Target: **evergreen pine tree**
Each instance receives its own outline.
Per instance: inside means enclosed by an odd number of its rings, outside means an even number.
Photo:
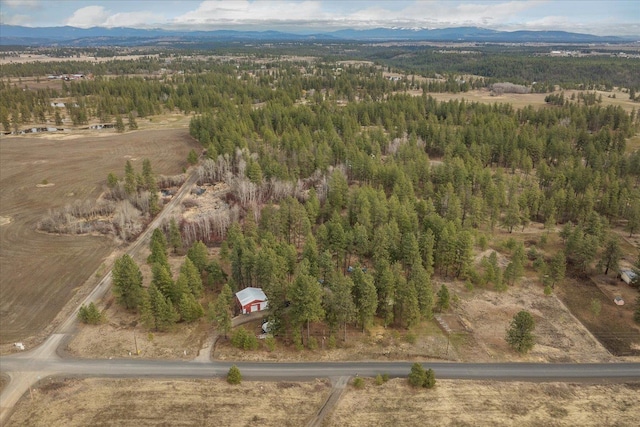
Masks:
[[[214,323],[218,331],[226,337],[232,326],[232,312],[233,294],[229,284],[225,284],[217,298],[209,307],[209,317]]]
[[[116,260],[112,272],[113,291],[117,301],[127,309],[132,310],[136,310],[142,301],[143,292],[142,283],[143,278],[140,269],[131,256],[125,254]]]
[[[182,235],[176,221],[175,216],[170,220],[169,229],[169,244],[172,249],[174,253],[178,253],[183,247]]]
[[[529,312],[522,310],[514,316],[506,335],[506,340],[509,345],[517,351],[522,354],[526,353],[533,348],[535,340],[532,333],[535,327],[535,322],[532,315]]]

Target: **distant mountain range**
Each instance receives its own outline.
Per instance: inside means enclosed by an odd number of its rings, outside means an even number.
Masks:
[[[348,29],[314,34],[302,34],[273,31],[246,31],[224,30],[202,31],[179,31],[160,29],[141,29],[120,27],[114,28],[95,27],[86,29],[67,26],[59,27],[27,27],[7,25],[0,25],[0,45],[92,46],[123,45],[131,46],[176,43],[227,41],[328,41],[414,41],[528,43],[533,42],[556,43],[620,43],[640,40],[640,36],[636,37],[601,36],[561,31],[519,31],[509,32],[492,30],[475,27],[461,27],[437,29],[380,28],[361,30]]]

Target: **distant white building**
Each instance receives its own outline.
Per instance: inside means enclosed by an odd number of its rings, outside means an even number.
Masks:
[[[268,303],[266,295],[264,293],[260,288],[249,287],[240,291],[235,294],[238,302],[240,304],[241,308],[243,314],[247,314],[267,309],[268,307]]]

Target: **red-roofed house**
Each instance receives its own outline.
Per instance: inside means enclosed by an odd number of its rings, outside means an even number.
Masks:
[[[248,287],[236,293],[236,297],[241,307],[243,314],[246,314],[259,311],[264,310],[268,307],[268,303],[267,298],[261,288]]]

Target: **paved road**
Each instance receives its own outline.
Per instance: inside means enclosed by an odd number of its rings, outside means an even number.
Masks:
[[[12,357],[0,357],[0,364],[4,370],[18,372],[35,371],[55,373],[61,375],[110,376],[121,377],[165,377],[202,378],[226,375],[231,365],[235,363],[240,369],[245,379],[256,380],[302,380],[327,377],[358,376],[373,376],[386,373],[391,377],[406,377],[410,370],[412,362],[311,362],[279,363],[257,362],[221,362],[199,363],[192,362],[132,359],[64,359],[53,357],[42,359]],[[640,381],[640,363],[555,364],[533,363],[465,363],[423,362],[423,366],[434,369],[438,378],[446,379],[491,380],[560,381],[600,380],[617,381]]]

